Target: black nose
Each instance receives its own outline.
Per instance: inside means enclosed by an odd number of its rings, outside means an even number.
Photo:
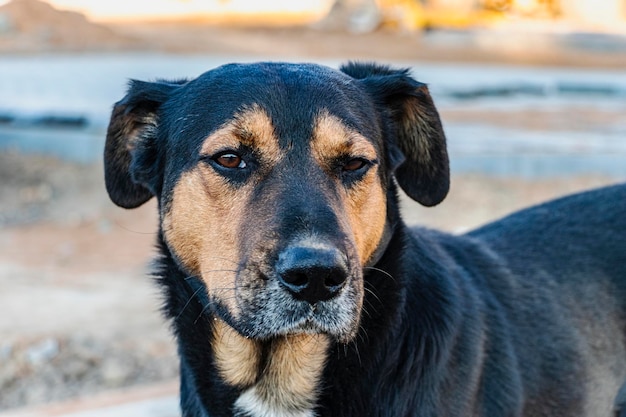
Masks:
[[[340,291],[348,278],[348,269],[342,253],[334,247],[320,245],[318,246],[293,246],[289,247],[279,254],[276,270],[280,284],[297,299],[306,301],[312,304],[334,298]]]

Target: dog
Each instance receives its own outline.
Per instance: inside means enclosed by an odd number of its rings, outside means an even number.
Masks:
[[[131,80],[126,96],[113,107],[104,153],[106,187],[114,204],[134,209],[156,196],[160,218],[155,278],[164,291],[164,312],[171,321],[180,359],[180,390],[183,417],[460,416],[505,417],[624,417],[626,369],[626,185],[617,185],[570,196],[525,210],[460,236],[405,225],[398,206],[399,189],[424,206],[433,206],[444,200],[449,188],[449,167],[444,130],[427,86],[415,80],[408,71],[372,63],[348,63],[337,70],[314,64],[264,63],[223,65],[190,80],[144,82]]]

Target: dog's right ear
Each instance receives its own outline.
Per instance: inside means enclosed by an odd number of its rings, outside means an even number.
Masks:
[[[135,208],[146,202],[155,194],[160,182],[159,156],[157,138],[159,127],[159,109],[171,96],[174,91],[179,88],[181,84],[162,82],[143,82],[134,80],[130,82],[126,96],[114,105],[107,132],[104,154],[104,168],[106,189],[112,201],[117,205],[124,208]]]

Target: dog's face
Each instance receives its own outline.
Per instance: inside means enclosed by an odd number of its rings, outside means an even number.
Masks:
[[[439,119],[425,86],[411,79],[405,72],[372,65],[351,64],[338,71],[317,65],[267,63],[222,66],[188,82],[132,83],[127,96],[114,107],[105,152],[105,171],[108,191],[115,204],[132,209],[155,195],[159,201],[162,235],[169,251],[186,274],[200,279],[207,288],[212,312],[240,334],[258,340],[287,334],[323,333],[345,343],[357,333],[364,293],[363,269],[375,263],[384,249],[392,227],[387,214],[388,199],[394,198],[393,176],[409,196],[426,205],[438,204],[448,190],[448,169],[445,142]]]

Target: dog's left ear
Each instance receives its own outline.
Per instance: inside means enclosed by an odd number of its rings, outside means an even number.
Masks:
[[[132,80],[130,84],[126,96],[114,105],[107,133],[104,154],[105,184],[109,195],[112,201],[119,206],[125,208],[135,208],[149,200],[156,192],[159,182],[158,153],[159,109],[170,98],[173,91],[180,87],[179,83],[157,82],[145,82]]]
[[[373,64],[349,63],[339,68],[345,73],[358,80],[391,118],[394,125],[392,135],[395,134],[395,143],[389,143],[388,147],[397,146],[404,157],[404,161],[400,162],[395,171],[395,176],[398,183],[408,196],[426,206],[432,206],[441,202],[449,191],[449,164],[445,137],[439,116],[426,85],[415,80],[410,76],[408,69],[395,70],[388,67]]]

